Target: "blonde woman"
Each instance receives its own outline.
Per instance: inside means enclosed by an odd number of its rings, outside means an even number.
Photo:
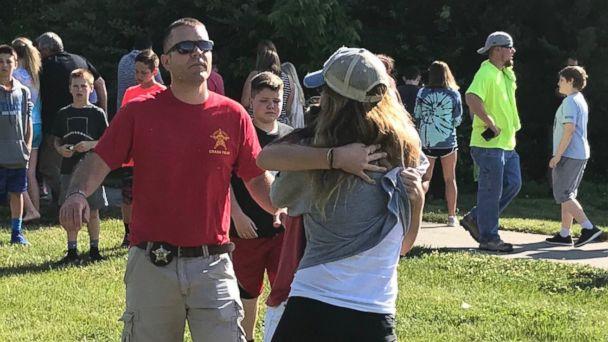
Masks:
[[[15,71],[13,76],[19,80],[24,85],[29,88],[31,95],[31,99],[34,106],[32,112],[33,135],[32,146],[27,173],[28,181],[28,190],[24,195],[25,212],[23,220],[28,221],[40,218],[39,187],[36,177],[36,172],[38,156],[38,151],[42,141],[41,112],[41,100],[39,95],[40,87],[41,56],[39,52],[33,45],[32,41],[24,37],[18,37],[12,41],[12,46],[15,50],[18,56],[18,67]]]
[[[341,48],[326,61],[323,70],[305,76],[304,85],[308,87],[323,86],[319,113],[313,125],[311,138],[302,140],[299,144],[277,144],[268,146],[259,156],[258,164],[264,168],[283,171],[276,176],[271,195],[274,205],[287,207],[291,216],[303,215],[307,244],[292,284],[289,299],[272,341],[396,341],[395,320],[397,289],[396,271],[403,240],[410,249],[420,226],[423,201],[423,193],[420,177],[415,169],[420,157],[419,139],[404,109],[390,93],[390,82],[385,68],[377,57],[365,49]],[[381,166],[371,161],[381,158]]]
[[[430,164],[423,179],[424,192],[428,192],[436,159],[440,159],[445,185],[445,195],[448,211],[448,226],[457,226],[456,210],[457,202],[457,187],[455,175],[455,169],[457,161],[457,153],[458,147],[457,142],[456,127],[460,125],[462,118],[462,103],[456,82],[448,65],[441,61],[434,61],[428,69],[428,84],[419,90],[414,111],[414,117],[417,121],[419,134],[422,142],[423,151],[429,160]]]

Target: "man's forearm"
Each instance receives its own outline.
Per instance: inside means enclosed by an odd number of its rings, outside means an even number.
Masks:
[[[494,125],[492,118],[488,115],[483,104],[482,100],[477,96],[473,94],[466,94],[466,102],[470,109],[473,114],[477,116],[489,127]]]
[[[111,170],[101,157],[95,153],[93,152],[87,154],[83,160],[78,164],[72,176],[72,179],[68,188],[67,195],[75,192],[82,191],[87,196],[91,195],[101,184],[107,175]]]
[[[252,197],[256,202],[259,206],[269,213],[273,214],[279,209],[273,206],[270,197],[270,188],[274,179],[272,175],[268,172],[265,173],[246,182],[245,183],[247,189]]]
[[[327,157],[328,148],[318,148],[294,144],[283,143],[266,146],[259,155],[257,159],[258,166],[267,170],[294,171],[330,169]]]

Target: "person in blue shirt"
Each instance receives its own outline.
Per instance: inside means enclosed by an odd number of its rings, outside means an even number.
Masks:
[[[586,71],[581,66],[568,66],[560,71],[558,85],[560,94],[566,96],[556,112],[553,129],[553,151],[549,166],[552,170],[553,195],[556,201],[561,207],[561,230],[552,237],[546,239],[546,243],[560,245],[572,245],[573,241],[570,232],[574,219],[582,226],[581,237],[574,243],[574,247],[580,247],[594,240],[600,236],[602,231],[591,223],[577,199],[577,190],[583,177],[586,164],[590,156],[590,150],[587,138],[588,105],[581,91],[585,88],[587,79]]]
[[[417,95],[414,114],[422,144],[423,151],[429,160],[430,164],[423,178],[423,185],[425,192],[428,192],[435,162],[438,158],[441,162],[445,187],[445,194],[448,210],[448,226],[457,226],[456,212],[457,194],[457,186],[455,178],[455,168],[457,160],[457,144],[456,127],[460,125],[462,117],[462,102],[457,85],[449,67],[444,61],[434,61],[428,69],[428,85],[420,89]]]

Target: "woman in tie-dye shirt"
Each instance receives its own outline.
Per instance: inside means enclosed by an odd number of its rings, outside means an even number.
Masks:
[[[457,144],[456,127],[461,124],[462,112],[462,104],[461,97],[458,91],[458,87],[448,65],[441,61],[434,61],[429,68],[428,85],[419,90],[416,100],[414,115],[423,147],[423,151],[429,159],[430,165],[423,179],[424,189],[428,191],[436,159],[439,158],[441,162],[445,184],[445,194],[448,210],[448,225],[457,226],[456,212],[457,188],[455,177],[455,168],[457,160]]]

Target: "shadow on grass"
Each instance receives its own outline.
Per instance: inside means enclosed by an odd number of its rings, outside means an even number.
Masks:
[[[93,264],[106,262],[113,259],[122,258],[126,256],[129,249],[119,246],[109,248],[101,249],[100,252],[106,259],[101,261],[91,261],[86,253],[81,254],[82,262],[76,265],[74,264],[59,264],[59,259],[54,261],[49,261],[37,264],[28,264],[12,267],[4,267],[0,268],[0,278],[17,275],[42,273],[57,270],[76,267],[85,267]]]

